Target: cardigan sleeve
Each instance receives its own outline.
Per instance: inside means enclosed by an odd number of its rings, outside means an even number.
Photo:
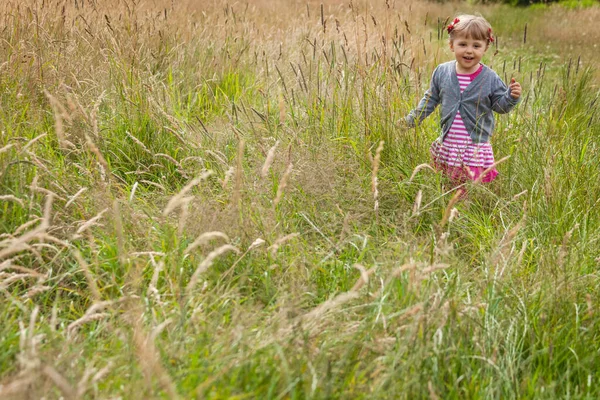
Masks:
[[[416,125],[416,121],[420,122],[432,113],[440,101],[439,70],[439,65],[434,71],[432,75],[430,86],[416,108],[409,113],[405,118],[405,120],[408,126],[413,127]]]
[[[496,112],[502,114],[510,112],[518,103],[520,99],[514,99],[510,94],[510,90],[498,75],[494,74],[494,78],[491,83],[491,97],[492,109]]]

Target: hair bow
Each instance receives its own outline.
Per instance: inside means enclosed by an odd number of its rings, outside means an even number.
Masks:
[[[461,21],[457,18],[455,18],[452,23],[447,26],[447,31],[449,35],[454,29],[455,27],[455,25]]]

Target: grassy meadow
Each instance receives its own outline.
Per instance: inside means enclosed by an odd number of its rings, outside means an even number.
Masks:
[[[158,398],[257,399],[512,399],[600,399],[600,118],[598,111],[600,74],[591,67],[600,62],[600,7],[552,6],[523,8],[455,2],[294,0],[234,2],[146,0],[6,0],[0,6],[0,399]],[[459,12],[479,12],[491,21],[498,39],[483,59],[505,79],[517,78],[524,88],[522,103],[511,114],[499,116],[492,141],[501,176],[490,185],[468,184],[468,199],[457,201],[454,189],[429,167],[428,148],[439,132],[435,115],[415,129],[400,129],[396,124],[421,98],[435,65],[452,58],[443,26]]]

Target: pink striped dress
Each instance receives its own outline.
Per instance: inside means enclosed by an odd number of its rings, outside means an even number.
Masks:
[[[438,140],[434,141],[430,149],[433,160],[436,167],[446,173],[453,181],[460,182],[477,179],[485,170],[494,164],[494,157],[492,147],[490,143],[473,143],[461,117],[459,111],[454,119],[449,131],[443,141]],[[457,74],[461,94],[483,69],[481,65],[478,70],[472,74]],[[480,180],[483,182],[489,182],[495,179],[498,174],[497,170],[493,168]]]

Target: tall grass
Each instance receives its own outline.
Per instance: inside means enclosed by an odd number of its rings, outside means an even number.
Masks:
[[[0,72],[0,296],[0,397],[7,398],[467,398],[595,398],[599,397],[600,289],[598,138],[598,77],[578,48],[577,35],[598,35],[586,21],[599,10],[528,9],[419,2],[285,2],[230,3],[31,0],[0,5],[0,22],[4,28]],[[446,20],[460,11],[479,11],[492,21],[500,42],[483,60],[507,79],[516,75],[525,89],[522,104],[510,115],[499,117],[493,141],[501,175],[492,185],[469,184],[467,200],[459,199],[440,174],[427,167],[429,143],[438,135],[434,116],[416,129],[400,130],[395,122],[413,107],[425,89],[434,66],[450,57],[443,33]],[[548,18],[560,14],[564,24],[547,25]],[[517,22],[528,21],[527,41]]]

